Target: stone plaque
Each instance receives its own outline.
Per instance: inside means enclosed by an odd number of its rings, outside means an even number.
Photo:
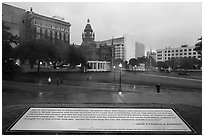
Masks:
[[[170,131],[183,132],[192,132],[191,128],[177,115],[173,109],[152,109],[146,108],[148,109],[128,108],[29,108],[22,117],[21,117],[11,126],[10,131],[140,131],[144,132],[149,131],[162,131],[166,132]]]

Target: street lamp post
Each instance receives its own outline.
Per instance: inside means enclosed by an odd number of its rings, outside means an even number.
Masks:
[[[136,73],[136,64],[135,66],[135,75]]]
[[[115,65],[113,66],[114,70],[114,82],[115,80]]]
[[[119,94],[122,94],[121,81],[121,72],[122,64],[120,62],[119,66],[120,70],[120,77],[119,90],[118,89]]]

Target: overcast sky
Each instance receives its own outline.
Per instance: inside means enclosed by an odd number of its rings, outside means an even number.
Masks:
[[[71,23],[71,43],[81,44],[82,40],[81,35],[87,22],[87,19],[90,19],[91,26],[95,33],[96,38],[94,39],[100,41],[109,39],[113,37],[119,37],[125,34],[130,34],[135,36],[137,41],[138,41],[146,45],[146,50],[152,49],[155,50],[160,48],[169,47],[178,47],[183,44],[187,44],[191,46],[195,44],[198,37],[202,36],[202,6],[201,2],[194,3],[190,2],[168,3],[167,2],[163,3],[153,2],[155,3],[146,2],[148,3],[138,3],[134,2],[130,3],[119,2],[111,3],[110,2],[104,3],[79,2],[75,3],[71,2],[66,3],[64,2],[53,3],[49,2],[43,3],[34,2],[36,3],[25,2],[21,3],[5,2],[8,4],[28,10],[32,7],[34,12],[47,16],[51,17],[57,15],[65,18],[65,20]]]

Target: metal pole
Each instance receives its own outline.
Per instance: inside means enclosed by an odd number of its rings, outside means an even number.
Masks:
[[[120,69],[120,81],[119,88],[119,92],[121,92],[122,91],[121,86],[121,67]]]
[[[115,67],[114,69],[114,82],[115,80]]]

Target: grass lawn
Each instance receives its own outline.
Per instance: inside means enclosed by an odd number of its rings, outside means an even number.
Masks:
[[[162,88],[178,88],[188,90],[197,90],[201,91],[202,89],[202,72],[193,72],[188,76],[181,76],[174,72],[170,73],[158,72],[137,72],[137,73],[122,71],[122,83],[125,84],[136,85],[155,86],[158,82],[160,83]],[[86,73],[79,73],[59,72],[42,72],[36,73],[38,72],[26,73],[19,74],[13,79],[17,81],[36,83],[43,82],[47,82],[48,77],[50,76],[54,82],[58,78],[69,81],[86,81],[89,77],[90,79],[88,80],[94,81],[108,83],[119,83],[119,77],[120,73],[117,71],[115,74],[115,81],[113,81],[114,79],[114,74],[113,72],[109,72],[91,73],[92,72]],[[168,76],[182,78],[187,78],[191,79],[196,77],[196,79],[194,80],[201,80],[199,81],[187,80],[183,79],[170,78],[166,77],[162,77],[148,76],[149,75],[164,76]]]
[[[36,93],[35,87],[26,87],[30,89],[28,93],[25,89],[25,86],[19,84],[17,89],[12,89],[16,86],[8,85],[2,85],[2,89],[3,91],[2,95],[3,99],[2,114],[2,130],[3,134],[6,134],[5,131],[17,118],[21,114],[29,107],[150,107],[169,108],[173,108],[196,130],[197,134],[202,134],[202,107],[192,106],[191,104],[187,105],[175,104],[165,104],[153,103],[145,104],[147,103],[139,104],[132,103],[128,104],[122,103],[117,103],[89,104],[91,103],[77,104],[78,103],[73,104],[66,102],[61,103],[49,101],[39,102],[33,98],[39,93]],[[154,86],[158,82],[160,82],[162,88],[175,89],[192,91],[193,92],[202,92],[202,81],[187,80],[183,79],[178,79],[162,77],[148,76],[149,73],[151,75],[179,77],[193,79],[193,78],[201,80],[202,79],[201,72],[192,73],[190,76],[180,76],[175,73],[146,72],[140,72],[134,73],[122,71],[122,83],[125,84],[135,85]],[[91,81],[101,82],[108,83],[112,83],[119,84],[119,72],[116,72],[115,75],[116,81],[113,81],[114,76],[114,72],[100,73],[83,73],[53,72],[42,72],[38,73],[34,72],[32,73],[28,73],[16,74],[13,80],[28,83],[46,83],[49,76],[51,76],[54,83],[58,77],[64,80],[65,84],[71,81],[87,81],[87,77]],[[17,104],[16,101],[18,95],[19,99],[25,99],[19,102]],[[15,91],[15,94],[11,93]]]

